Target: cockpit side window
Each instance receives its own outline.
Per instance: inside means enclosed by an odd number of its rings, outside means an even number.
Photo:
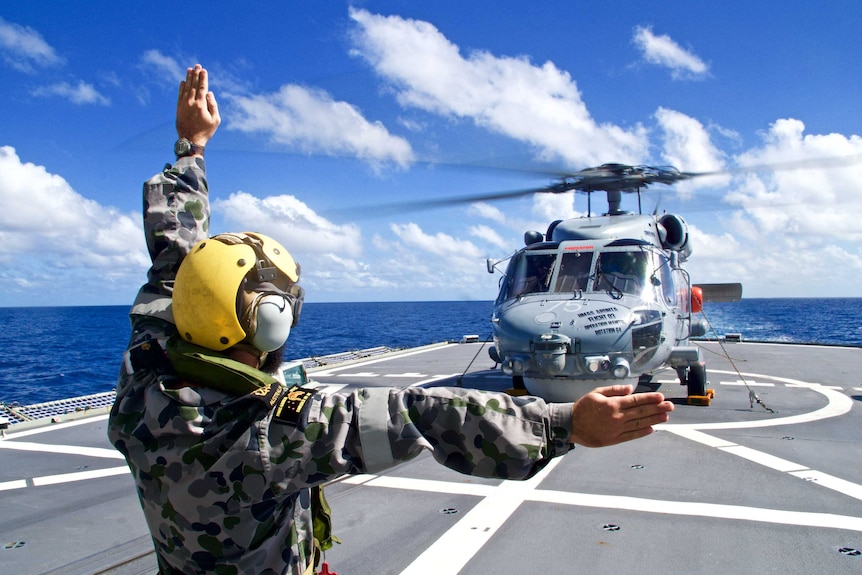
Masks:
[[[569,292],[582,291],[586,290],[590,275],[590,271],[592,260],[592,251],[563,252],[560,263],[560,268],[557,278],[554,291],[559,292]]]

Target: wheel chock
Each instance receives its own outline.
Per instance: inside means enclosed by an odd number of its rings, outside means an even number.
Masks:
[[[707,389],[705,395],[691,395],[687,396],[687,405],[699,405],[708,406],[711,404],[711,400],[715,394],[713,389]]]

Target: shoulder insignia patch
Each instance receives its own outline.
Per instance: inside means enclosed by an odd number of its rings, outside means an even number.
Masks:
[[[162,374],[171,372],[172,368],[162,348],[157,340],[147,340],[130,349],[127,351],[129,362],[129,374],[141,369],[147,369],[155,371]]]
[[[314,390],[302,388],[298,386],[294,386],[284,391],[276,403],[274,410],[273,419],[278,422],[293,425],[298,425],[300,413],[310,397],[314,395]]]

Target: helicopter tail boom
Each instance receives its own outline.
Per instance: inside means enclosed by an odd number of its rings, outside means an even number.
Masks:
[[[693,286],[701,289],[703,296],[702,302],[739,302],[742,298],[742,283],[712,283],[710,284],[697,284]]]

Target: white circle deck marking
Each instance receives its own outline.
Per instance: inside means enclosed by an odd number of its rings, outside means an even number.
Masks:
[[[668,423],[657,425],[654,429],[665,429],[669,431],[688,429],[699,430],[754,428],[796,424],[816,421],[846,414],[852,409],[853,403],[851,398],[833,389],[817,384],[786,378],[761,374],[747,373],[738,374],[734,372],[717,370],[709,370],[713,373],[719,373],[771,380],[783,383],[790,387],[804,388],[824,395],[827,400],[827,405],[812,412],[792,416],[761,419],[750,421],[699,423],[680,424]]]
[[[664,430],[685,438],[787,474],[803,479],[853,498],[862,500],[862,486],[810,468],[806,466],[703,433],[704,430],[759,428],[780,425],[787,425],[811,422],[838,416],[848,413],[853,405],[851,398],[837,391],[832,387],[786,378],[756,374],[747,373],[738,375],[754,378],[769,379],[784,383],[787,387],[808,389],[824,395],[827,399],[827,406],[808,413],[785,417],[758,420],[747,422],[727,422],[684,424],[661,424],[653,427]],[[715,373],[736,373],[726,371],[714,370]]]

